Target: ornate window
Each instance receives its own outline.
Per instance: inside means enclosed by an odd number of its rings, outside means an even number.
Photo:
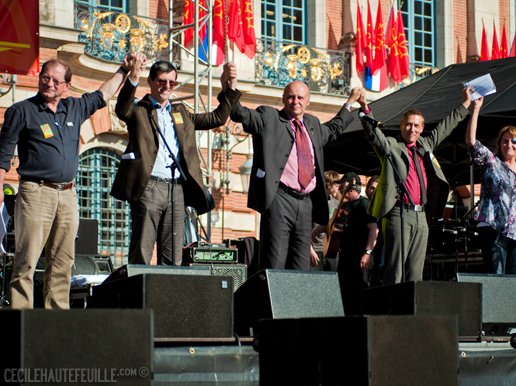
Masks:
[[[262,28],[262,37],[266,39],[276,40],[285,43],[306,44],[306,4],[305,0],[291,0],[277,1],[265,0],[261,2]]]
[[[76,179],[80,218],[89,219],[94,219],[98,221],[98,250],[101,255],[110,255],[116,267],[127,263],[128,248],[130,239],[130,209],[128,204],[114,198],[110,194],[113,179],[119,164],[119,157],[112,151],[101,148],[94,148],[81,153],[78,172]]]
[[[433,0],[415,0],[413,1],[404,1],[402,6],[403,18],[406,36],[408,41],[409,56],[412,63],[418,66],[427,66],[434,67],[436,60],[435,37],[436,33],[435,26],[435,6]]]
[[[108,10],[118,12],[127,12],[128,7],[127,6],[127,0],[76,0],[77,3],[81,3],[89,6],[101,8],[104,11]]]

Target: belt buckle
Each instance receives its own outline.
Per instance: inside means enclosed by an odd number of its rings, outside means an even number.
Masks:
[[[423,210],[424,210],[422,205],[414,205],[414,211],[419,212],[423,212]]]
[[[55,189],[59,191],[63,191],[65,187],[66,184],[64,183],[55,183],[53,184]]]

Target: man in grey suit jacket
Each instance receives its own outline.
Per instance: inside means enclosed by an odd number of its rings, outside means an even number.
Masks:
[[[377,187],[373,194],[369,209],[370,214],[377,218],[381,218],[384,240],[384,250],[385,266],[383,284],[422,280],[429,230],[427,221],[441,218],[449,194],[449,186],[433,151],[468,114],[468,108],[471,102],[470,89],[463,89],[463,102],[441,121],[427,137],[419,137],[424,128],[424,117],[421,111],[413,109],[407,111],[403,114],[400,126],[401,130],[399,137],[386,137],[383,132],[364,120],[362,122],[366,137],[373,147],[381,163],[381,172]],[[364,93],[358,100],[361,112],[372,118],[371,110],[367,104]],[[400,189],[396,177],[396,170],[399,176]]]
[[[222,90],[218,95],[219,105],[213,112],[194,114],[186,110],[183,104],[172,104],[169,99],[177,83],[177,70],[170,62],[158,61],[151,66],[147,80],[151,91],[140,100],[135,97],[141,71],[145,66],[146,58],[141,54],[136,54],[136,59],[130,63],[129,76],[121,90],[117,101],[116,110],[117,116],[127,124],[129,135],[129,142],[124,153],[111,190],[112,196],[129,202],[131,207],[132,231],[129,255],[129,263],[149,264],[156,244],[158,264],[181,265],[184,230],[184,212],[185,205],[195,208],[200,215],[213,209],[214,202],[203,184],[194,131],[212,129],[225,124],[233,105],[241,95],[236,89],[236,66],[232,63],[225,64],[221,78]]]
[[[304,82],[296,81],[285,86],[283,97],[284,108],[280,110],[262,105],[255,110],[243,107],[240,103],[236,104],[231,113],[231,119],[236,122],[241,122],[245,131],[253,136],[253,147],[254,155],[248,197],[248,206],[261,213],[260,236],[260,255],[259,268],[311,270],[310,251],[312,220],[320,224],[326,224],[329,217],[324,175],[323,146],[332,141],[336,140],[353,119],[349,111],[352,104],[356,101],[364,90],[358,88],[353,89],[347,102],[333,119],[323,125],[315,116],[304,113],[310,101],[309,87]]]

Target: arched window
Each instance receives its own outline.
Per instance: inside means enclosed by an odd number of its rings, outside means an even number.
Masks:
[[[111,256],[115,267],[122,265],[127,263],[128,250],[130,238],[130,209],[128,203],[115,199],[110,195],[111,185],[119,164],[119,158],[115,152],[102,148],[92,148],[81,154],[76,181],[79,206],[79,214],[81,219],[93,219],[98,221],[98,254]]]

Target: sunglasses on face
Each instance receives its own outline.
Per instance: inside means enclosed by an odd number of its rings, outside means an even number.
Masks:
[[[158,79],[155,81],[157,82],[159,86],[163,87],[167,86],[167,84],[172,88],[176,87],[178,83],[178,82],[174,80]]]

